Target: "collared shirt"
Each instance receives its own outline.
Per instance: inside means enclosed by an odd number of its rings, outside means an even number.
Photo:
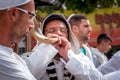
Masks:
[[[85,56],[86,54],[86,50],[84,48],[80,48],[80,52],[82,52]]]

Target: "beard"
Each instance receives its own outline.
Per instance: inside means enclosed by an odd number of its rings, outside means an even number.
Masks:
[[[22,27],[18,25],[13,25],[15,26],[12,26],[11,30],[10,28],[10,32],[9,36],[10,36],[9,40],[13,45],[13,43],[17,43],[23,39],[26,35],[26,33],[21,31],[20,29],[23,29],[18,27]]]
[[[90,39],[88,37],[84,37],[83,39],[84,41],[88,41]]]

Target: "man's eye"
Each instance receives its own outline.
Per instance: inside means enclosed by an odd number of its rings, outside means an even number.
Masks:
[[[83,26],[88,27],[90,25],[85,25]]]
[[[67,29],[60,29],[61,32],[67,32]]]
[[[55,29],[52,28],[50,29],[45,30],[48,32],[50,32],[50,33],[55,31]]]
[[[53,29],[49,29],[50,32],[56,31]]]

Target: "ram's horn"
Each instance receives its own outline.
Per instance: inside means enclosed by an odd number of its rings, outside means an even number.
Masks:
[[[43,35],[41,29],[40,30],[41,23],[38,23],[36,19],[35,20],[35,28],[30,32],[32,32],[32,36],[37,40],[44,43],[50,44],[54,43],[58,41],[58,38],[49,38]]]

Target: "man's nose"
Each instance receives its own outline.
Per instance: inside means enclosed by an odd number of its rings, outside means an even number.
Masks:
[[[64,33],[62,32],[58,29],[54,32],[60,36]]]
[[[93,31],[93,30],[91,26],[89,28],[90,33],[91,32]]]

